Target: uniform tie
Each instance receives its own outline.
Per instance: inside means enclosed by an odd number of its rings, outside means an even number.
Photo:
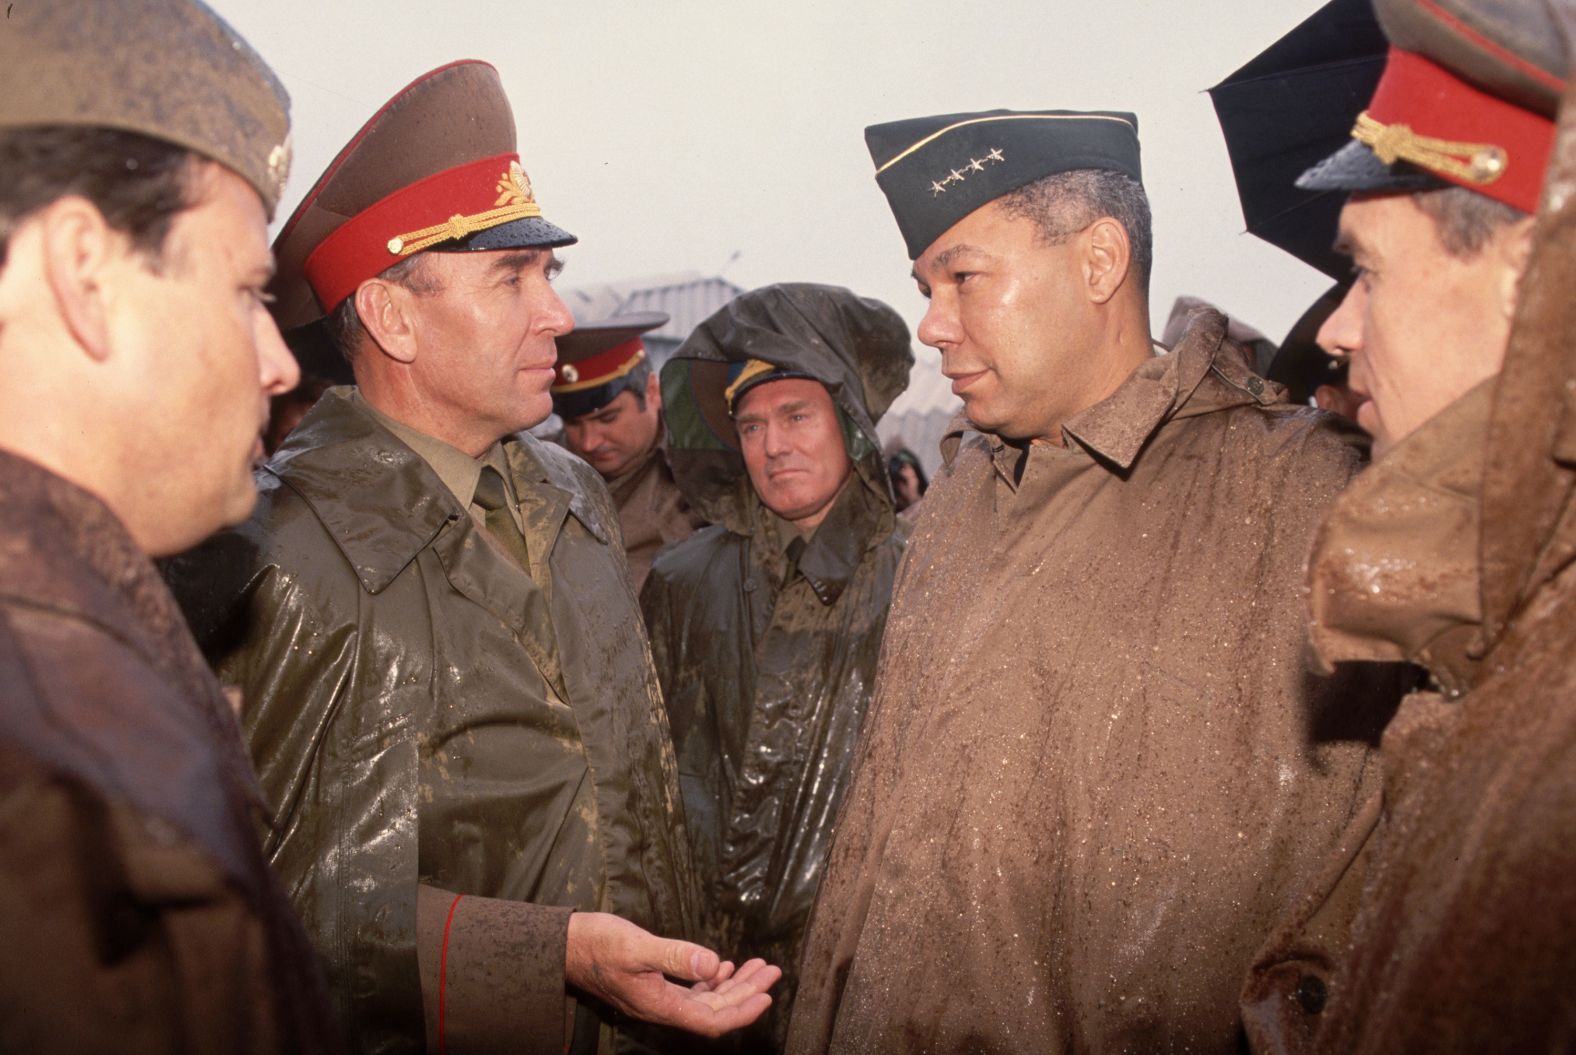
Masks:
[[[510,510],[505,482],[496,469],[490,466],[483,466],[474,493],[474,502],[484,510],[484,522],[488,531],[505,549],[523,570],[530,571],[526,539],[520,531]]]

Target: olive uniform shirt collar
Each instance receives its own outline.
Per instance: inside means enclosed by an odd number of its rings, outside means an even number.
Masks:
[[[497,441],[478,459],[443,441],[423,433],[391,417],[368,402],[357,389],[350,398],[365,408],[373,418],[414,451],[433,471],[461,505],[474,513],[476,488],[483,466],[492,466],[503,479],[511,513],[520,527],[519,500],[503,449],[502,441]]]

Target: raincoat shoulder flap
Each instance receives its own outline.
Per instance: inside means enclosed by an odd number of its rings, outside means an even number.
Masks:
[[[446,525],[463,517],[465,513],[424,460],[379,424],[350,398],[351,388],[335,388],[324,395],[261,473],[278,479],[306,503],[338,547],[368,593],[377,594],[386,587]]]

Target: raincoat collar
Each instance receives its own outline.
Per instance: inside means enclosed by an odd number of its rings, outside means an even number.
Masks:
[[[1327,672],[1339,661],[1411,661],[1426,667],[1445,696],[1453,697],[1469,691],[1480,670],[1482,610],[1479,588],[1480,493],[1484,472],[1484,443],[1493,402],[1494,380],[1484,381],[1417,429],[1359,477],[1337,501],[1319,529],[1309,564],[1308,598],[1313,646]]]
[[[467,519],[466,512],[429,464],[376,420],[350,386],[327,391],[264,469],[300,495],[325,526],[369,594],[381,592],[447,525]],[[574,515],[593,536],[606,544],[611,535],[567,468],[542,455],[538,439],[518,433],[504,439],[504,451],[517,483],[536,486],[536,494],[522,499],[522,520],[555,538],[565,512]]]
[[[1123,473],[1130,469],[1151,437],[1165,422],[1250,404],[1269,405],[1283,398],[1284,389],[1255,375],[1248,366],[1249,353],[1227,337],[1227,317],[1210,309],[1194,311],[1184,335],[1171,353],[1153,358],[1140,365],[1112,395],[1068,419],[1062,426],[1064,439],[1085,449],[1095,460]],[[943,458],[950,464],[970,426],[965,417],[955,418],[943,443]],[[998,453],[1005,446],[1000,439],[983,433]],[[1204,384],[1212,375],[1216,383]]]
[[[797,563],[797,573],[805,579],[822,605],[833,605],[847,588],[872,540],[868,525],[890,507],[871,501],[856,473],[835,501],[826,517],[809,538]],[[752,544],[771,565],[784,561],[779,530],[773,516],[752,493],[753,517]]]

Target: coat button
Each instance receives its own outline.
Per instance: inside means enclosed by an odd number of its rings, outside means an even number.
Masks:
[[[1247,381],[1247,387],[1251,394],[1257,397],[1263,393],[1265,385],[1263,380],[1257,376],[1250,376]]]
[[[1303,1010],[1310,1015],[1317,1015],[1324,1009],[1327,998],[1327,989],[1322,979],[1312,975],[1304,975],[1299,981],[1294,993],[1294,997]]]

